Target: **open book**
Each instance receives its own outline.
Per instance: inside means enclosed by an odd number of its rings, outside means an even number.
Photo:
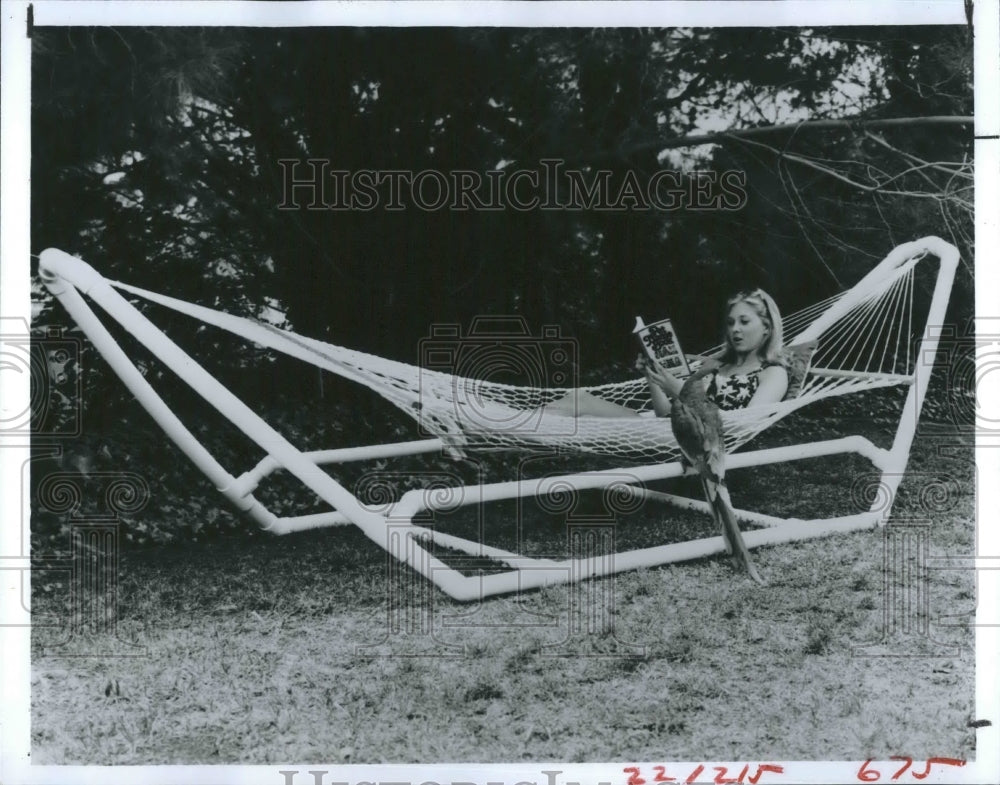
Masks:
[[[689,374],[690,370],[686,359],[671,323],[670,319],[664,319],[646,326],[641,317],[637,316],[634,330],[647,356],[658,361],[665,369],[681,371],[685,375]]]

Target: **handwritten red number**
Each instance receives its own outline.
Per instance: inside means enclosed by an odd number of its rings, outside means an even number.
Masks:
[[[694,783],[704,770],[704,766],[699,764],[693,772],[689,776],[686,780],[687,785]]]
[[[783,773],[783,766],[772,764],[763,764],[758,766],[757,772],[748,778],[751,785],[756,785],[765,772],[778,773]]]
[[[909,769],[913,762],[912,758],[905,756],[890,756],[890,760],[900,760],[905,761],[904,765],[891,777],[893,781],[897,780]]]
[[[857,776],[859,780],[866,782],[874,782],[880,779],[881,775],[879,771],[867,768],[873,759],[868,759],[863,763],[858,772]]]
[[[736,778],[726,778],[725,775],[727,772],[727,767],[720,767],[713,767],[718,773],[716,776],[714,781],[715,785],[733,785],[737,782]]]
[[[625,767],[624,771],[631,774],[626,785],[645,785],[645,780],[639,776],[639,768],[635,767]]]
[[[673,782],[677,779],[666,775],[665,770],[665,766],[658,765],[653,767],[655,773],[654,782]]]
[[[913,777],[919,780],[925,779],[930,773],[933,764],[956,766],[964,766],[966,761],[959,759],[939,757],[932,757],[927,760],[925,769],[921,774],[915,771],[911,772]]]
[[[727,772],[727,767],[714,767],[718,773],[714,781],[715,785],[736,785],[736,783],[742,783],[744,782],[749,770],[749,765],[745,765],[741,771],[738,777],[728,778],[724,776]]]

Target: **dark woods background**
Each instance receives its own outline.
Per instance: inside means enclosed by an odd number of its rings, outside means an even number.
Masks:
[[[637,313],[650,320],[670,316],[691,351],[717,342],[724,296],[746,285],[763,285],[788,313],[851,285],[897,243],[934,233],[958,245],[964,261],[953,300],[954,314],[972,312],[972,126],[926,122],[926,117],[972,115],[972,42],[965,28],[649,29],[37,29],[33,41],[32,246],[35,254],[52,245],[81,256],[106,275],[231,312],[256,316],[270,303],[297,332],[412,363],[419,362],[418,342],[437,323],[468,324],[476,315],[520,314],[534,330],[553,323],[579,342],[580,383],[606,382],[626,375],[637,350],[630,332]],[[540,168],[542,159],[562,159],[570,169],[611,169],[611,191],[631,171],[643,182],[658,169],[744,170],[748,200],[743,210],[494,211],[283,210],[281,158],[327,158],[334,169],[478,170]],[[327,379],[320,390],[315,369],[267,359],[252,350],[200,332],[180,316],[154,315],[245,398],[261,408],[292,397],[312,407],[354,406],[343,442],[368,443],[376,401]],[[714,114],[714,129],[734,131],[788,121],[773,106],[792,107],[801,119],[915,117],[904,125],[871,130],[853,121],[825,130],[778,131],[748,140],[721,136],[714,147],[672,147],[673,158],[657,158],[671,142],[702,129],[698,120]],[[92,357],[83,391],[88,437],[106,440],[132,402],[120,384]],[[65,324],[68,318],[39,292],[38,325]]]

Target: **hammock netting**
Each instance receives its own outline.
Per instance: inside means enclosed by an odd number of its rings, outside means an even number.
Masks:
[[[113,281],[115,288],[183,313],[366,386],[414,418],[424,433],[438,437],[453,454],[475,449],[546,449],[595,453],[629,460],[667,462],[680,456],[668,419],[653,417],[645,378],[580,388],[597,397],[630,408],[642,416],[622,418],[560,415],[544,409],[545,404],[575,393],[575,389],[520,386],[457,375],[379,357],[296,334],[257,320],[235,316]],[[786,346],[817,340],[817,347],[800,393],[792,400],[722,413],[727,451],[734,451],[776,421],[807,404],[830,397],[912,383],[916,370],[915,343],[923,329],[931,291],[914,277],[920,261],[928,255],[925,250],[886,270],[881,265],[852,289],[784,318]],[[716,353],[722,347],[714,347],[693,358],[694,368],[701,359]]]

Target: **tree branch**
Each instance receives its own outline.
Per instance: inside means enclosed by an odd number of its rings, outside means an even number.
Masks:
[[[744,140],[767,135],[785,133],[796,133],[801,130],[828,130],[860,127],[867,128],[879,128],[899,126],[944,125],[972,125],[973,116],[919,116],[913,117],[872,119],[852,118],[806,121],[795,123],[764,126],[739,130],[729,130],[700,134],[687,135],[670,139],[645,141],[614,151],[615,156],[625,158],[635,154],[656,150],[673,149],[712,143],[721,144],[730,141]],[[611,152],[597,157],[611,157]]]
[[[903,191],[884,188],[884,183],[877,182],[873,185],[857,182],[846,175],[809,158],[779,150],[769,145],[743,138],[744,143],[762,147],[770,151],[781,159],[798,163],[830,176],[864,192],[920,198],[944,199],[948,196],[937,193],[928,193],[916,191]],[[951,198],[963,207],[968,205],[962,200],[952,197]]]

